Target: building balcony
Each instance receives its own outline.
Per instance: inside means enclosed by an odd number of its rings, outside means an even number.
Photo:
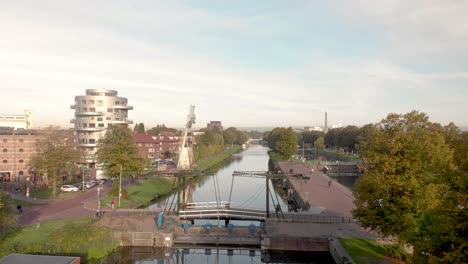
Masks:
[[[76,109],[76,104],[71,104],[70,107],[70,109]]]
[[[116,109],[122,109],[133,110],[133,106],[123,105],[114,105],[113,108]]]
[[[105,114],[102,112],[91,112],[87,111],[89,112],[80,112],[74,114],[77,116],[102,116]]]
[[[102,131],[106,130],[106,128],[100,127],[88,127],[84,128],[80,127],[82,128],[76,128],[77,131],[86,131],[91,132]]]
[[[80,147],[96,147],[97,145],[97,143],[78,143],[76,144]]]
[[[128,119],[126,120],[115,120],[111,121],[111,124],[133,124],[133,120],[128,120]]]

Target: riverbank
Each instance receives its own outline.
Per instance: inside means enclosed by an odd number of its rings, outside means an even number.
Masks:
[[[176,177],[167,175],[167,177],[163,176],[149,176],[144,180],[134,185],[125,188],[127,195],[121,198],[121,202],[120,207],[117,206],[118,198],[117,193],[109,194],[101,199],[101,205],[105,207],[114,200],[116,208],[124,208],[130,209],[143,207],[148,205],[151,202],[161,197],[164,197],[181,187],[177,184]],[[235,153],[241,150],[241,146],[235,145],[226,149],[222,152],[205,159],[197,164],[196,168],[192,171],[184,172],[187,180],[189,180],[197,176],[229,158]]]

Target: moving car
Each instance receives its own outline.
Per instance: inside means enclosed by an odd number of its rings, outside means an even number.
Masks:
[[[79,190],[80,189],[72,185],[64,185],[62,186],[61,186],[60,190],[63,192],[75,192]]]

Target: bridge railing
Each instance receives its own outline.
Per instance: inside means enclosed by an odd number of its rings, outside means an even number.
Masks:
[[[307,214],[289,213],[285,213],[284,215],[284,219],[278,218],[270,218],[269,220],[275,221],[298,222],[302,222],[322,224],[342,224],[355,223],[355,220],[350,216],[344,216],[322,215]]]

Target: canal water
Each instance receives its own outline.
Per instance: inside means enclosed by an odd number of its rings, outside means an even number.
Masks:
[[[188,202],[199,203],[212,203],[216,204],[216,201],[229,202],[231,208],[236,208],[260,210],[265,210],[266,206],[266,179],[263,177],[232,176],[234,171],[268,171],[268,163],[269,157],[267,153],[267,147],[259,145],[253,145],[248,148],[234,155],[208,176],[202,176],[203,178],[189,185],[185,192],[189,195]],[[270,211],[274,210],[274,206],[279,203],[283,211],[288,211],[288,204],[278,196],[270,181],[269,187],[272,194],[269,199]],[[153,204],[148,208],[162,208],[169,207],[172,202],[178,199],[174,195]],[[252,221],[231,221],[235,225],[248,225],[253,224],[258,225],[260,222]],[[215,220],[205,221],[195,221],[195,224],[204,224],[208,222],[212,224],[217,224]]]
[[[269,158],[266,147],[258,145],[253,145],[248,148],[236,154],[218,167],[209,175],[201,178],[190,184],[186,191],[189,195],[190,202],[196,202],[200,203],[221,201],[230,202],[231,207],[261,210],[266,210],[266,178],[244,177],[232,177],[233,171],[268,171],[268,164]],[[119,250],[100,263],[129,263],[134,264],[153,263],[157,264],[174,263],[183,263],[204,264],[208,263],[225,264],[261,263],[311,263],[330,264],[334,262],[329,252],[313,252],[297,253],[287,252],[261,252],[257,250],[217,248],[206,249],[202,248],[193,248],[189,249],[175,248],[166,249],[160,248],[134,248],[130,247]],[[275,190],[270,181],[270,187],[275,203],[270,200],[270,210],[274,210],[274,204],[279,203],[283,211],[288,211],[288,206],[279,196],[277,201]],[[172,201],[176,201],[176,193],[149,206],[149,208],[163,208],[168,206]],[[259,225],[258,221],[231,221],[235,225]],[[208,223],[204,221],[195,221],[195,225]],[[212,224],[217,225],[216,220],[209,220]]]

